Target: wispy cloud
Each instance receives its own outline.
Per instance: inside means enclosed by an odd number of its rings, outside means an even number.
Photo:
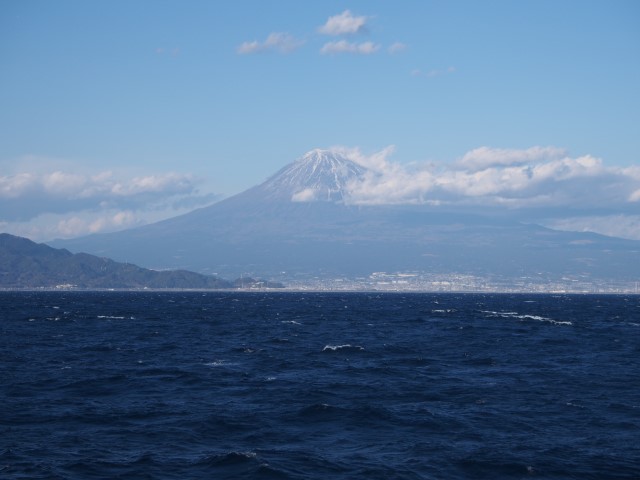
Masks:
[[[181,51],[180,48],[175,47],[171,48],[158,47],[155,51],[157,55],[168,55],[172,57],[176,57],[180,55]]]
[[[288,33],[284,32],[275,32],[268,35],[268,37],[262,42],[257,41],[245,42],[238,46],[236,50],[238,54],[244,55],[273,51],[284,54],[291,53],[303,45],[304,41],[296,38]]]
[[[535,163],[563,157],[567,155],[567,151],[564,149],[550,146],[546,147],[541,147],[537,146],[526,149],[505,149],[491,148],[486,146],[477,148],[465,154],[456,164],[470,170],[478,170],[496,166],[520,165],[530,163]]]
[[[336,15],[329,17],[326,23],[318,28],[318,32],[322,34],[334,36],[355,34],[363,32],[366,28],[368,17],[364,16],[355,16],[348,10]]]
[[[6,231],[38,241],[44,241],[59,238],[69,238],[96,233],[115,231],[133,227],[148,223],[149,217],[132,210],[105,210],[100,212],[90,211],[81,211],[66,215],[46,213],[37,216],[33,221],[17,222],[10,222],[0,221],[0,230]]]
[[[133,211],[127,210],[123,211],[110,212],[96,216],[86,217],[78,215],[64,218],[58,221],[48,228],[50,232],[63,237],[73,237],[86,234],[97,233],[114,230],[119,230],[135,226],[142,223]]]
[[[401,42],[395,42],[388,47],[387,50],[388,53],[393,55],[404,51],[407,49],[407,45]]]
[[[374,43],[369,41],[361,43],[352,43],[345,40],[339,40],[341,41],[328,42],[320,49],[320,53],[324,55],[329,54],[334,54],[347,53],[367,55],[375,53],[380,49],[380,45]]]
[[[70,236],[111,230],[159,220],[211,203],[219,197],[209,193],[201,193],[199,189],[200,181],[192,175],[173,172],[138,175],[129,175],[123,172],[104,171],[91,173],[67,163],[64,169],[59,168],[49,172],[44,168],[21,170],[19,166],[14,171],[0,176],[0,229],[40,239],[49,239],[58,236]],[[25,162],[31,167],[35,160]]]
[[[263,41],[256,40],[244,42],[236,47],[236,53],[240,55],[248,55],[267,52],[276,52],[284,54],[291,53],[305,44],[305,40],[299,39],[286,32],[273,32]],[[370,17],[362,15],[355,15],[348,9],[337,15],[330,16],[324,24],[317,28],[317,32],[323,35],[347,37],[356,34],[365,32]],[[346,53],[364,55],[370,55],[382,50],[382,45],[373,41],[365,41],[359,42],[342,39],[326,42],[318,51],[323,55],[332,55]],[[397,41],[385,48],[388,54],[395,55],[407,49],[406,44]],[[158,53],[163,53],[162,49],[158,49]]]
[[[456,67],[450,66],[445,69],[433,69],[425,71],[418,69],[414,69],[411,73],[412,76],[416,77],[433,78],[442,76],[452,74],[456,72]]]
[[[12,175],[0,176],[0,201],[15,199],[24,201],[31,197],[35,197],[59,201],[77,201],[98,202],[128,198],[144,195],[149,196],[158,195],[162,196],[193,193],[195,189],[195,182],[192,176],[174,173],[157,174],[131,178],[116,178],[112,172],[107,171],[92,175],[56,171],[45,173],[20,173]],[[43,204],[43,208],[47,208],[47,204]]]

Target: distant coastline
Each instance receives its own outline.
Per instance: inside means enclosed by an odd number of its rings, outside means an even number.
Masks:
[[[510,295],[640,295],[640,290],[635,286],[599,287],[588,290],[584,289],[545,289],[541,287],[536,289],[525,289],[490,287],[483,289],[431,289],[409,288],[349,287],[339,287],[311,285],[307,286],[300,285],[269,288],[222,288],[218,289],[194,288],[70,288],[44,287],[26,287],[14,288],[0,287],[0,292],[10,292],[85,293],[89,292],[104,293],[121,293],[125,292],[138,293],[279,293],[327,293],[364,294],[368,293],[383,294],[459,294],[464,295],[485,294]]]

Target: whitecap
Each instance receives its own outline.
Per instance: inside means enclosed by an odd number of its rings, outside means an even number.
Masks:
[[[221,366],[226,364],[226,362],[222,360],[220,360],[216,361],[203,364],[206,366],[215,367]]]
[[[519,315],[515,316],[516,318],[523,319],[529,319],[538,321],[547,322],[558,325],[573,325],[572,322],[568,321],[559,321],[544,317],[533,315],[528,315],[524,314],[526,315]]]
[[[517,312],[507,312],[489,311],[485,311],[483,310],[480,312],[490,314],[490,315],[505,316],[511,316],[516,315],[519,313]]]
[[[233,451],[226,455],[229,456],[234,456],[250,459],[258,457],[256,452],[248,451]]]
[[[237,365],[237,363],[227,362],[229,361],[223,360],[215,360],[215,361],[203,364],[206,366],[213,367],[224,367]]]
[[[353,346],[349,344],[344,344],[342,345],[326,345],[323,349],[322,351],[337,351],[345,349],[359,350],[360,351],[364,350],[364,347],[360,346]]]
[[[482,311],[482,313],[486,313],[490,315],[505,318],[514,318],[522,320],[533,320],[537,321],[546,322],[558,325],[573,325],[573,323],[569,321],[560,321],[549,318],[536,315],[522,314],[517,313],[519,312],[508,312],[486,311]]]

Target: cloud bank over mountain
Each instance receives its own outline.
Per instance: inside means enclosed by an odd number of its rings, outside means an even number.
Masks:
[[[510,208],[474,203],[474,199],[492,195],[493,184],[468,193],[461,188],[446,192],[440,171],[423,169],[416,178],[425,178],[450,196],[449,203],[428,203],[424,198],[416,200],[411,189],[394,191],[395,204],[364,205],[355,203],[354,194],[377,179],[389,185],[406,168],[386,158],[391,149],[360,159],[368,168],[335,150],[316,148],[290,162],[261,183],[214,204],[168,220],[113,234],[89,236],[53,243],[73,251],[104,255],[122,261],[133,261],[156,269],[179,268],[237,276],[244,272],[261,275],[314,276],[329,278],[369,275],[373,272],[445,272],[486,277],[498,275],[512,283],[525,278],[543,280],[572,278],[635,281],[637,277],[637,258],[640,242],[587,233],[554,231],[527,221],[537,209],[520,207]],[[558,177],[561,181],[574,175],[573,167],[582,175],[579,167],[592,167],[591,159],[559,158],[572,167]],[[441,170],[472,175],[456,162]],[[518,164],[529,157],[538,158],[537,150],[517,156]],[[399,187],[412,187],[405,176],[400,176]],[[424,197],[434,196],[430,188],[423,188]],[[557,211],[565,215],[569,208],[560,206]],[[550,163],[542,157],[537,165]],[[501,158],[502,165],[512,163]]]
[[[340,201],[352,205],[423,205],[439,209],[454,209],[506,215],[519,220],[565,230],[588,231],[640,240],[640,166],[607,166],[603,160],[590,155],[572,156],[564,149],[552,146],[535,146],[525,149],[504,149],[485,146],[475,148],[450,163],[419,163],[403,164],[393,161],[394,145],[367,155],[356,147],[339,146],[332,149],[365,168],[362,173],[350,180]],[[0,229],[38,239],[75,236],[118,230],[161,220],[211,203],[219,197],[199,191],[203,181],[192,174],[174,172],[131,175],[109,171],[87,172],[68,164],[54,170],[36,173],[18,168],[8,174],[0,176]],[[291,200],[297,202],[318,201],[317,192],[300,191]]]
[[[588,155],[572,157],[562,148],[536,146],[523,150],[494,148],[483,146],[468,152],[455,162],[448,164],[420,164],[402,165],[389,159],[395,148],[390,147],[368,156],[356,148],[336,147],[342,154],[369,169],[364,178],[353,182],[349,187],[350,194],[345,202],[358,205],[421,204],[508,212],[528,221],[568,230],[589,231],[640,240],[640,167],[607,167],[601,159]]]
[[[350,203],[359,204],[429,203],[436,204],[470,204],[480,206],[496,206],[512,208],[566,207],[578,209],[585,207],[604,209],[635,208],[640,207],[640,167],[606,167],[602,160],[589,155],[571,157],[562,149],[554,147],[536,147],[523,150],[512,150],[481,147],[466,153],[457,161],[451,164],[401,165],[388,159],[394,148],[389,147],[371,156],[365,156],[357,149],[338,148],[349,158],[370,169],[364,181],[354,182],[351,186]]]

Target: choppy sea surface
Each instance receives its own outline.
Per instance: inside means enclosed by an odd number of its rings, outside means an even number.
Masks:
[[[640,479],[640,296],[312,293],[92,292],[0,292],[0,479],[100,479],[104,478],[193,479],[329,479],[524,479]]]

